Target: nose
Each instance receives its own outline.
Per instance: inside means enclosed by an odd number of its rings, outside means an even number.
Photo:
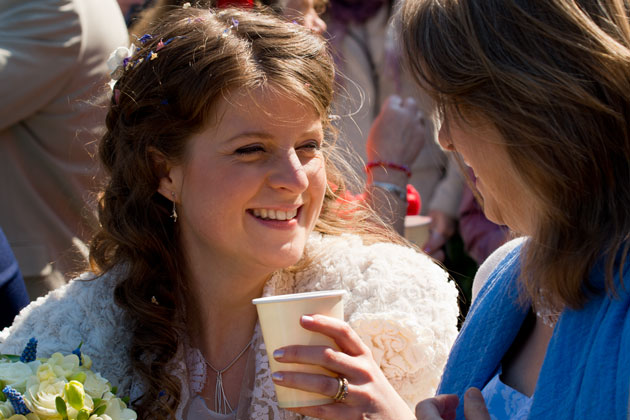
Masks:
[[[268,183],[272,188],[289,191],[293,193],[301,193],[306,190],[309,184],[307,173],[299,157],[294,149],[290,149],[283,153],[279,154],[276,158],[271,161],[272,168],[268,177]]]
[[[315,33],[320,35],[326,31],[327,25],[324,20],[319,17],[316,12],[312,11],[314,12],[305,17],[305,26],[311,29]]]

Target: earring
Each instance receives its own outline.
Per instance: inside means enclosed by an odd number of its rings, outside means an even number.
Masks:
[[[171,193],[173,200],[173,207],[171,217],[176,224],[178,216],[176,209],[175,197],[175,193],[173,192]]]

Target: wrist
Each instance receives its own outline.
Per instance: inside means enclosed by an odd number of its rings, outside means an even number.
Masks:
[[[373,161],[368,161],[365,167],[366,172],[370,173],[377,168],[382,168],[389,172],[399,172],[405,174],[407,178],[411,178],[411,172],[410,168],[406,165],[400,164],[394,162],[379,160]]]
[[[408,179],[405,173],[401,171],[391,170],[387,168],[380,166],[376,166],[367,171],[367,177],[368,183],[375,182],[384,182],[393,184],[397,185],[401,187],[405,187],[408,182]]]

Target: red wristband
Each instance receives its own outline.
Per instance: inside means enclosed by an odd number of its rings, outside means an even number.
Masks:
[[[408,166],[385,161],[372,161],[367,163],[365,167],[366,171],[368,171],[372,168],[378,166],[388,168],[405,172],[408,178],[411,177],[411,171]]]

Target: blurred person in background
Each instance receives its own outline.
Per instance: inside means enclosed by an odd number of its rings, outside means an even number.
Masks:
[[[5,0],[0,3],[0,134],[0,175],[4,181],[0,189],[0,222],[17,259],[32,300],[65,283],[65,274],[82,271],[87,265],[87,248],[84,243],[96,227],[94,207],[86,206],[97,175],[97,166],[92,157],[106,110],[99,102],[109,80],[107,58],[116,47],[126,42],[126,30],[120,10],[115,0]]]
[[[432,217],[431,236],[424,250],[440,261],[446,260],[445,244],[456,232],[458,210],[464,183],[456,162],[441,150],[437,141],[437,132],[431,98],[414,84],[401,63],[401,51],[393,17],[400,3],[392,0],[329,0],[323,17],[327,25],[327,35],[334,50],[337,66],[342,76],[339,80],[343,87],[336,97],[336,111],[341,117],[337,124],[340,131],[340,143],[350,150],[350,158],[356,171],[366,174],[365,165],[373,164],[366,148],[371,126],[376,119],[385,101],[392,95],[397,95],[407,101],[412,100],[424,118],[424,147],[409,165],[410,175],[408,181],[418,191],[423,202],[421,213]],[[404,141],[413,142],[408,133]],[[401,161],[389,163],[401,165]]]

